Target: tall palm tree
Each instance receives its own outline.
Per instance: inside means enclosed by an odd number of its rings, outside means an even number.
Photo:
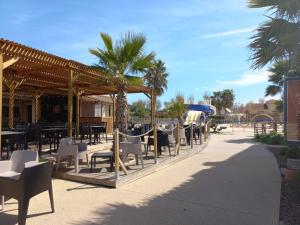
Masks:
[[[255,35],[251,38],[252,42],[249,46],[252,51],[252,54],[250,58],[253,61],[252,66],[255,68],[260,68],[269,63],[285,60],[290,60],[293,66],[299,64],[300,56],[300,0],[248,0],[248,6],[251,8],[261,8],[268,7],[270,14],[267,21],[260,25],[257,30]]]
[[[91,54],[97,57],[99,61],[94,67],[98,69],[109,77],[108,82],[116,87],[118,91],[116,101],[116,118],[117,126],[121,132],[127,132],[127,115],[128,111],[127,98],[127,89],[128,85],[139,85],[143,83],[142,78],[130,76],[129,74],[136,74],[145,73],[147,69],[151,67],[154,57],[154,53],[145,54],[144,51],[146,40],[145,36],[141,34],[135,34],[131,32],[126,32],[119,40],[114,43],[111,36],[105,33],[100,33],[101,38],[104,45],[103,49],[99,48],[89,50]]]
[[[154,107],[154,111],[155,113],[156,105],[156,98],[157,96],[161,96],[167,88],[167,82],[168,82],[167,78],[169,74],[168,75],[167,70],[164,62],[160,60],[158,60],[154,62],[152,67],[148,69],[148,70],[144,77],[145,82],[147,86],[153,90],[154,98],[153,97],[152,107]]]

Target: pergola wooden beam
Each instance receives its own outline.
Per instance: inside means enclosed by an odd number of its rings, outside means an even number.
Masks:
[[[3,83],[3,71],[4,67],[3,56],[0,51],[0,161],[1,159],[2,153],[1,140],[2,142],[1,136],[2,138],[2,99],[3,89],[2,91]]]
[[[5,69],[17,62],[19,59],[19,57],[14,57],[9,60],[3,63],[3,69]]]
[[[2,52],[0,52],[0,146],[1,146],[2,126],[2,104],[3,88],[3,73],[4,69],[16,62],[17,62],[17,60],[9,61],[4,62],[4,60]],[[0,160],[1,158],[2,152],[2,148],[0,147]]]

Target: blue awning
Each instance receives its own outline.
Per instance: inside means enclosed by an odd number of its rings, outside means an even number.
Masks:
[[[194,104],[190,104],[187,106],[188,110],[198,111],[202,111],[210,114],[214,114],[214,110],[211,107],[207,105]]]

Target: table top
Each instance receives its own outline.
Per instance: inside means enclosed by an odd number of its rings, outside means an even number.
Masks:
[[[11,135],[24,134],[24,132],[10,131],[3,131],[2,130],[1,135],[5,136],[3,135]]]
[[[63,127],[61,128],[55,127],[53,128],[43,128],[40,130],[45,131],[57,131],[66,130],[68,129]]]
[[[94,128],[104,128],[106,126],[102,125],[92,125],[89,127]]]

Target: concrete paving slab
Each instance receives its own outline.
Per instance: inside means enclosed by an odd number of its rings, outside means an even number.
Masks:
[[[280,175],[274,158],[263,146],[253,142],[250,131],[235,130],[233,133],[229,132],[219,135],[213,135],[207,148],[202,152],[165,169],[118,189],[110,189],[102,187],[61,180],[53,179],[56,213],[50,213],[50,204],[47,193],[43,193],[32,199],[30,203],[27,224],[38,225],[68,224],[79,225],[85,224],[126,225],[136,224],[141,225],[201,225],[277,225],[279,218],[280,184]],[[5,211],[0,213],[0,224],[6,225],[15,224],[17,220],[17,204],[16,200],[10,200],[5,207]]]

